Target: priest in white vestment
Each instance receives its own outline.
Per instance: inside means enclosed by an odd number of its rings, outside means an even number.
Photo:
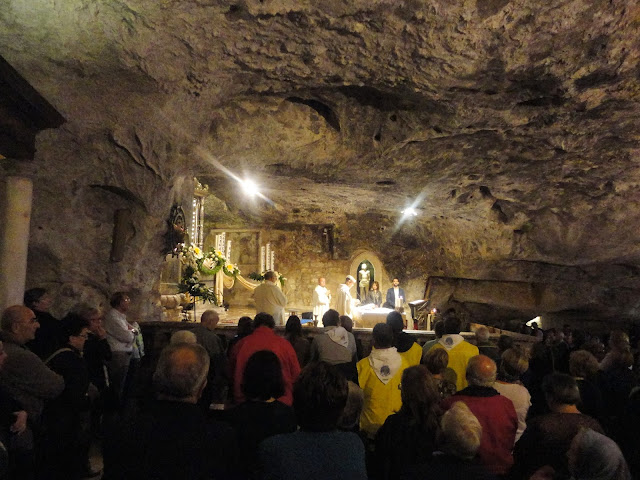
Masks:
[[[339,286],[336,296],[336,309],[340,315],[346,315],[354,319],[355,311],[355,307],[358,301],[353,299],[351,295],[350,289],[356,282],[355,278],[350,275],[346,277],[345,283]]]
[[[264,312],[272,315],[275,321],[276,325],[284,325],[285,313],[285,309],[287,302],[287,298],[276,284],[277,280],[275,273],[272,271],[267,271],[264,276],[265,281],[253,290],[253,297],[255,302],[257,313]]]
[[[318,321],[317,327],[323,327],[322,318],[325,312],[329,310],[331,295],[326,287],[326,281],[324,277],[320,277],[318,280],[318,284],[315,288],[313,294],[313,319]]]

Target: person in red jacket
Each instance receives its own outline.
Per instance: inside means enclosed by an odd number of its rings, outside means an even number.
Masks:
[[[442,405],[445,410],[449,409],[455,402],[463,401],[482,424],[482,436],[478,456],[479,460],[493,473],[497,475],[507,475],[513,464],[512,450],[518,425],[518,418],[512,401],[501,395],[493,388],[496,378],[497,370],[495,362],[485,355],[478,355],[470,358],[466,371],[466,378],[469,386],[454,395],[443,400]]]
[[[285,388],[285,394],[277,400],[290,406],[292,405],[292,386],[301,371],[295,351],[289,341],[279,336],[274,332],[275,324],[274,318],[269,314],[263,312],[257,314],[254,320],[254,332],[241,340],[234,348],[230,362],[233,368],[234,390],[235,403],[241,403],[246,400],[242,391],[242,382],[246,364],[250,357],[258,351],[265,350],[273,351],[280,360]]]

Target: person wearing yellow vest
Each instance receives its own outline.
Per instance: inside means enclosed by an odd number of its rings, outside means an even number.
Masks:
[[[449,314],[444,320],[444,327],[445,333],[439,341],[433,348],[445,348],[449,355],[448,367],[455,371],[457,376],[456,383],[457,392],[469,386],[466,379],[466,370],[469,359],[479,354],[479,349],[474,345],[464,340],[460,334],[461,328],[461,321],[453,314]]]
[[[392,311],[387,315],[386,322],[393,329],[394,345],[398,352],[406,361],[410,366],[414,366],[420,364],[422,353],[422,349],[413,336],[403,331],[404,324],[402,316],[398,311]]]
[[[373,346],[370,356],[358,362],[357,367],[359,384],[364,394],[364,404],[360,419],[360,428],[367,438],[373,440],[377,431],[384,423],[388,416],[399,411],[402,405],[400,385],[403,371],[409,366],[393,345],[393,331],[389,325],[381,323],[375,326],[372,333]]]

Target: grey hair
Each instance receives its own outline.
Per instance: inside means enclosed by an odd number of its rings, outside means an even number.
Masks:
[[[85,319],[88,319],[95,314],[102,312],[98,307],[90,305],[87,303],[82,302],[77,304],[73,306],[70,312],[79,316]]]
[[[483,343],[488,341],[490,337],[490,333],[488,328],[485,326],[481,326],[476,329],[475,334],[475,335],[477,342],[481,342]]]
[[[180,330],[175,332],[171,335],[170,342],[171,345],[182,343],[193,344],[197,343],[196,335],[192,332],[188,330]]]
[[[184,399],[196,395],[206,380],[209,369],[209,357],[205,349],[197,344],[180,343],[167,345],[162,351],[156,369],[153,375],[153,383],[158,395],[179,399]]]
[[[454,403],[448,411],[443,414],[441,421],[441,431],[439,437],[440,448],[447,453],[463,459],[470,460],[475,456],[480,445],[482,434],[482,427],[479,421],[464,402],[460,401]]]
[[[201,323],[206,323],[213,322],[216,324],[219,322],[220,318],[219,319],[219,314],[214,310],[209,309],[204,312],[201,316]]]

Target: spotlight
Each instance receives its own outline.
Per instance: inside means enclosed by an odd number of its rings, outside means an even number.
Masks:
[[[254,196],[258,194],[258,188],[256,184],[252,180],[248,179],[245,179],[240,181],[243,190],[246,195],[250,196]]]
[[[401,211],[401,212],[405,217],[414,216],[414,217],[418,215],[418,212],[412,207],[410,207],[406,209]]]

